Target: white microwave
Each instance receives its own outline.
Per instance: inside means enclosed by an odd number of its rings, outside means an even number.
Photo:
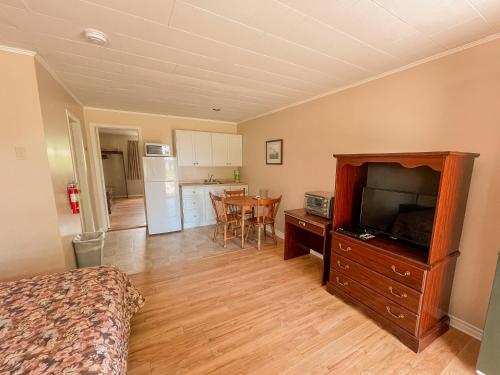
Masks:
[[[165,144],[149,143],[145,143],[145,155],[148,156],[161,156],[165,157],[167,156],[171,156],[170,147],[170,145]]]

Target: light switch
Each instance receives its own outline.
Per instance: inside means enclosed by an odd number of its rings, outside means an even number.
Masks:
[[[27,155],[26,148],[21,146],[18,146],[14,147],[15,152],[16,160],[27,160]]]

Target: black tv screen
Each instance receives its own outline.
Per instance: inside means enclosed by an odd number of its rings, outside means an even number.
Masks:
[[[364,188],[363,191],[361,212],[360,219],[360,226],[373,231],[386,234],[390,236],[424,246],[428,246],[431,238],[434,215],[435,197],[416,194],[412,193],[369,188]]]

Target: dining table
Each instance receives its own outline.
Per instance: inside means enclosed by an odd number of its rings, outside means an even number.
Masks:
[[[235,206],[239,207],[241,211],[241,247],[244,248],[245,236],[245,213],[250,211],[258,205],[258,201],[257,197],[251,196],[232,196],[234,197],[229,197],[224,200],[226,205]],[[257,247],[260,251],[261,245],[261,235],[260,226],[258,226]]]

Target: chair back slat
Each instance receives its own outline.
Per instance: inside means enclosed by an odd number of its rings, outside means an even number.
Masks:
[[[227,222],[227,213],[225,201],[225,198],[214,194],[210,192],[209,193],[211,200],[216,216],[217,221],[220,222]]]
[[[224,195],[226,198],[240,196],[245,196],[246,194],[246,189],[244,188],[237,190],[224,190]]]

